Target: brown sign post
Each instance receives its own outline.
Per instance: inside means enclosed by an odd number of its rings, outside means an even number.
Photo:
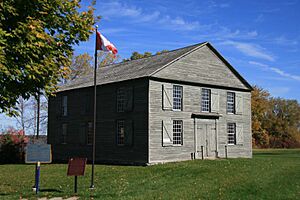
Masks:
[[[87,163],[87,158],[70,158],[68,163],[68,167],[67,176],[73,176],[75,177],[74,182],[74,192],[77,193],[77,176],[83,176],[85,171],[86,161]]]

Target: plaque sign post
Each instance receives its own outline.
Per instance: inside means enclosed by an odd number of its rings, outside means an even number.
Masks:
[[[85,171],[86,161],[87,163],[87,158],[70,158],[68,163],[68,167],[67,176],[74,176],[74,192],[77,193],[77,176],[83,176]]]
[[[51,145],[47,144],[29,144],[26,149],[25,159],[25,163],[32,163],[36,164],[35,179],[35,191],[37,195],[39,191],[40,167],[41,163],[50,163],[52,162]]]

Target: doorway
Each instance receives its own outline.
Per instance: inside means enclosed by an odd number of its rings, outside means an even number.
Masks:
[[[215,120],[200,119],[198,120],[197,121],[197,144],[198,154],[198,158],[201,158],[203,152],[203,157],[206,158],[215,158],[216,156],[217,149],[216,148],[216,127]]]

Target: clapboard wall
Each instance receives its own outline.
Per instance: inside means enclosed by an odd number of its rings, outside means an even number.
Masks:
[[[148,91],[148,79],[137,79],[135,80],[103,85],[97,87],[97,121],[96,144],[96,161],[110,163],[130,163],[143,164],[148,162]],[[57,161],[66,160],[71,157],[77,156],[86,157],[91,161],[92,151],[92,146],[87,144],[86,129],[87,123],[93,121],[93,87],[65,91],[57,93],[56,97],[51,97],[49,100],[48,138],[48,143],[52,144],[53,148],[53,159]],[[116,120],[124,120],[132,123],[132,141],[130,145],[119,146],[116,141],[117,133]],[[117,89],[121,87],[127,89],[131,88],[132,96],[132,109],[121,113],[117,113],[116,102],[116,97]],[[62,116],[61,110],[62,96],[67,96],[68,102],[68,112],[67,116]],[[66,144],[62,144],[62,124],[67,124],[67,131]]]
[[[222,115],[217,121],[217,129],[218,139],[217,143],[218,147],[218,153],[219,157],[225,157],[225,145],[228,146],[228,157],[252,157],[251,128],[251,111],[250,109],[251,93],[244,91],[214,87],[209,87],[198,85],[191,85],[177,82],[175,83],[170,80],[161,81],[151,80],[149,84],[149,163],[155,163],[186,160],[191,160],[191,155],[194,151],[194,121],[192,118],[192,113],[201,113],[201,89],[206,88],[218,94],[218,102],[219,106],[218,113]],[[162,121],[169,121],[171,120],[183,120],[183,145],[179,146],[164,146],[163,144]],[[183,106],[182,111],[163,110],[163,88],[167,86],[172,86],[174,85],[178,85],[183,87]],[[235,145],[227,145],[227,122],[232,122],[243,126],[243,140],[242,144]],[[236,114],[227,114],[226,108],[227,98],[227,92],[235,92],[236,95],[242,97],[242,113]]]

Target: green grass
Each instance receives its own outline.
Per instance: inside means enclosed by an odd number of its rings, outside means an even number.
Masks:
[[[127,166],[114,166],[96,165],[95,170],[95,190],[91,191],[88,189],[90,185],[91,165],[87,166],[85,177],[78,177],[78,196],[82,199],[190,199],[272,199],[300,199],[300,149],[288,150],[276,150],[255,150],[253,159],[236,159],[204,160],[190,161],[145,167]],[[36,195],[31,190],[34,180],[34,165],[0,165],[0,199],[19,199],[20,197],[32,199],[36,199]],[[74,196],[73,190],[74,178],[66,176],[67,164],[43,164],[41,167],[41,191],[37,197],[57,197],[55,196],[67,197]]]

